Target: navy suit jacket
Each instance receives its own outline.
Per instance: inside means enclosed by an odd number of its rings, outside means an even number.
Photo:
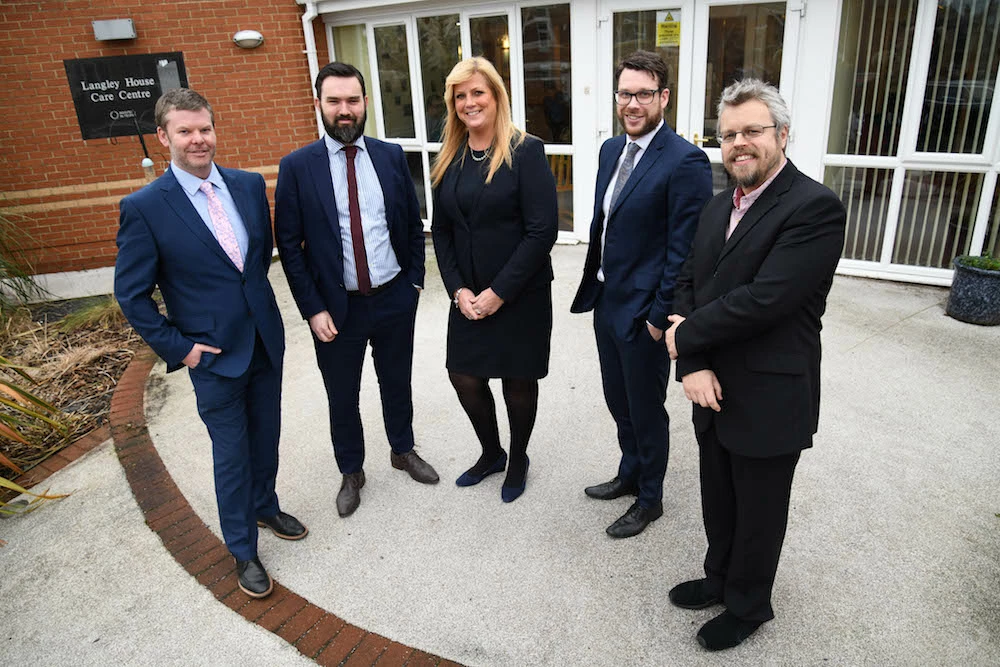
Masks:
[[[275,198],[275,234],[282,265],[301,315],[305,320],[325,310],[329,312],[338,328],[343,326],[348,315],[348,300],[343,278],[343,245],[326,143],[321,139],[286,156],[281,160]],[[380,141],[366,136],[364,140],[379,180],[384,197],[390,240],[403,276],[414,285],[423,286],[425,245],[419,204],[404,153],[398,145]]]
[[[258,174],[218,167],[247,229],[249,245],[241,274],[205,224],[169,168],[159,179],[120,201],[120,222],[115,277],[115,294],[127,319],[152,349],[166,362],[169,371],[177,370],[196,342],[221,348],[222,354],[203,353],[198,368],[221,376],[237,377],[249,368],[258,332],[274,367],[280,372],[284,350],[284,331],[278,307],[268,278],[273,240],[264,179]],[[167,309],[167,317],[161,315],[151,295],[158,286]]]
[[[719,441],[730,451],[749,457],[771,457],[796,452],[810,446],[818,425],[820,394],[821,318],[843,246],[847,212],[833,191],[798,171],[790,161],[742,217],[729,240],[724,239],[732,206],[733,188],[721,192],[704,208],[690,255],[679,278],[675,293],[676,312],[688,318],[676,329],[677,379],[701,369],[711,369],[719,380],[724,398],[721,413],[693,404],[695,430],[702,433],[714,424]]]
[[[678,136],[665,123],[652,139],[609,214],[603,258],[604,281],[603,290],[616,335],[630,341],[647,321],[659,329],[668,328],[667,316],[673,313],[673,292],[677,276],[690,248],[701,209],[712,196],[711,164],[704,152]],[[594,308],[602,291],[596,274],[601,265],[601,235],[604,221],[603,200],[626,140],[625,135],[604,141],[600,152],[590,244],[581,283],[571,308],[572,312],[586,312]]]

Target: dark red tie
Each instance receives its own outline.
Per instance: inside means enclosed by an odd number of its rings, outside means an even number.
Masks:
[[[347,145],[342,149],[346,152],[350,221],[352,240],[358,283],[358,288],[361,294],[368,294],[371,286],[364,240],[358,195],[357,181],[355,169],[355,159],[358,149],[356,145]]]

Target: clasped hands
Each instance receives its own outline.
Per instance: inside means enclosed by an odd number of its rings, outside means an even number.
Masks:
[[[715,373],[710,369],[702,369],[683,376],[682,383],[686,398],[704,408],[710,408],[716,412],[722,412],[720,402],[723,398],[722,389]],[[686,318],[677,314],[673,314],[667,317],[672,326],[665,330],[663,337],[670,357],[673,361],[679,357],[676,342],[676,331],[678,327]]]
[[[479,320],[494,314],[504,304],[504,300],[495,293],[490,287],[475,295],[467,288],[460,288],[456,297],[458,307],[461,313],[469,320]]]

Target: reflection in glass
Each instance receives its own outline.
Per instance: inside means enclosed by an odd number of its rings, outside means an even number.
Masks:
[[[975,2],[952,0],[938,0],[934,34],[917,143],[917,151],[956,153],[983,153],[987,125],[994,96],[994,85],[1000,60],[1000,0],[979,0]]]
[[[406,31],[403,25],[376,27],[374,30],[385,136],[389,138],[415,138],[415,132],[413,108],[408,61]]]
[[[446,114],[444,99],[446,76],[461,58],[459,14],[450,15],[417,18],[418,39],[420,52],[421,79],[423,87],[427,141],[434,142],[440,141]]]
[[[423,220],[427,218],[427,211],[426,192],[423,171],[422,154],[419,152],[407,152],[404,153],[420,206],[420,215]]]
[[[541,138],[547,143],[572,143],[571,104],[570,15],[570,5],[539,6],[522,9],[522,23],[526,125],[526,131]]]
[[[849,259],[873,261],[879,261],[882,249],[893,174],[892,169],[870,169],[854,167],[826,167],[824,183],[837,194],[847,209],[847,224],[843,257]]]
[[[503,80],[509,95],[512,94],[510,80],[510,41],[507,23],[507,16],[478,17],[469,19],[472,56],[483,56],[495,66]]]
[[[573,231],[573,155],[547,155],[549,164],[555,178],[559,213],[559,221],[558,230],[563,231]]]
[[[362,74],[365,80],[367,94],[371,97],[372,93],[370,86],[372,81],[368,54],[368,46],[365,24],[360,25],[340,26],[333,28],[333,38],[337,60],[355,65]],[[368,136],[377,137],[376,123],[371,109],[369,108],[364,134]]]
[[[995,189],[989,224],[982,252],[982,254],[988,254],[992,257],[996,258],[1000,258],[1000,185],[996,185]]]
[[[906,171],[899,220],[892,259],[892,263],[940,268],[951,268],[951,261],[955,256],[968,253],[984,176],[980,174],[954,172]]]
[[[681,9],[666,9],[647,11],[618,12],[614,13],[613,41],[613,68],[609,76],[613,76],[614,69],[622,59],[637,50],[656,51],[667,63],[667,87],[670,91],[670,98],[663,117],[670,128],[676,128],[676,108],[681,101],[678,96],[677,81],[679,62],[679,44],[670,44],[657,47],[657,22],[681,22]],[[623,134],[624,130],[617,121],[615,135]],[[614,117],[617,119],[617,107],[612,99]],[[613,82],[612,91],[616,88],[617,82]]]
[[[753,76],[779,87],[785,19],[785,2],[772,3],[714,6],[709,9],[708,55],[706,69],[705,114],[703,129],[706,139],[704,147],[719,147],[714,138],[717,133],[718,120],[716,116],[718,101],[725,86],[738,79]]]
[[[830,153],[858,155],[896,155],[915,26],[918,0],[847,0],[843,5],[828,149]]]

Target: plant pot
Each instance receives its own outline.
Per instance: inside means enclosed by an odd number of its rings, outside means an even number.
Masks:
[[[954,275],[945,311],[949,316],[964,322],[983,325],[1000,325],[1000,271],[983,269],[964,265],[957,258],[953,261]]]

